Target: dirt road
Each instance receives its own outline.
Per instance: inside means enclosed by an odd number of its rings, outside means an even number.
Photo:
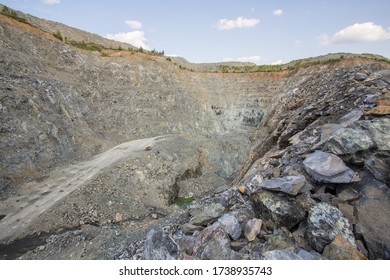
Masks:
[[[54,206],[75,190],[83,186],[89,180],[95,176],[100,170],[128,157],[133,153],[143,151],[148,147],[152,147],[156,142],[167,138],[167,136],[158,137],[143,139],[123,143],[94,157],[90,160],[66,167],[61,169],[55,170],[49,174],[48,178],[40,182],[31,182],[20,188],[20,193],[0,203],[0,215],[6,215],[0,222],[0,243],[8,243],[18,238],[29,225],[40,215]]]

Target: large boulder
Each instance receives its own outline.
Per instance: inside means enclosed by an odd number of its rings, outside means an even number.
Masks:
[[[349,125],[345,128],[337,130],[328,140],[324,147],[324,149],[338,155],[342,156],[344,159],[354,163],[360,163],[369,158],[372,153],[381,152],[390,152],[390,119],[386,118],[379,118],[371,120],[357,121]]]
[[[274,222],[277,226],[284,227],[290,229],[300,222],[305,217],[306,213],[295,201],[295,200],[284,194],[280,193],[275,193],[264,190],[260,190],[252,194],[251,198],[256,215],[262,219],[268,220]]]
[[[343,215],[341,211],[335,207],[329,204],[325,203],[319,203],[310,210],[307,221],[307,231],[306,233],[310,246],[318,252],[322,252],[325,246],[329,244],[337,235],[341,236],[354,246],[356,246],[355,241],[350,225],[348,221]]]
[[[313,153],[308,155],[306,159],[303,162],[304,167],[308,174],[315,180],[319,182],[330,183],[351,183],[356,173],[352,170],[336,155],[320,151],[316,151]]]
[[[361,198],[356,203],[356,214],[357,218],[356,231],[358,235],[362,236],[368,250],[370,259],[390,259],[390,188],[381,182],[376,180],[368,174],[364,175],[359,185]]]

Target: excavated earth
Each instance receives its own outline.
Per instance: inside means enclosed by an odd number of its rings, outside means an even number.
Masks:
[[[305,67],[269,73],[201,73],[183,69],[162,56],[121,50],[91,51],[77,49],[62,42],[44,29],[37,28],[39,22],[35,17],[33,26],[0,14],[0,149],[0,256],[4,259],[300,259],[389,259],[390,255],[389,152],[389,134],[390,66],[389,62],[355,56],[324,63],[313,63]]]

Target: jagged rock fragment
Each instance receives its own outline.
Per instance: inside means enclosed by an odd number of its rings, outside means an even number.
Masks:
[[[262,219],[268,220],[274,222],[277,226],[284,227],[290,229],[301,221],[305,216],[306,212],[292,199],[283,194],[279,193],[279,194],[270,192],[265,190],[261,190],[254,193],[251,197],[256,214]]]
[[[325,203],[319,203],[310,210],[307,221],[307,235],[308,241],[311,247],[317,251],[322,252],[325,246],[329,244],[337,235],[341,235],[350,243],[355,247],[355,239],[354,237],[348,221],[343,215],[341,211],[335,207],[329,204]]]
[[[230,240],[228,235],[219,223],[215,223],[204,230],[196,237],[195,242],[193,249],[193,256],[194,256],[202,260],[220,260],[239,259],[239,254],[230,248]]]
[[[252,181],[252,184],[258,188],[273,191],[277,191],[286,193],[295,196],[297,195],[306,182],[305,177],[301,175],[297,175],[299,176],[289,176],[268,180],[262,181],[261,183],[257,183],[256,179]]]
[[[316,151],[315,153],[309,154],[303,162],[304,167],[308,174],[312,176],[314,180],[319,182],[330,183],[350,183],[355,175],[355,172],[345,165],[345,163],[336,155],[320,151]]]
[[[386,156],[374,155],[369,159],[364,162],[364,165],[369,172],[378,180],[383,182],[389,185],[390,183],[390,157]]]
[[[244,230],[244,234],[247,240],[249,241],[253,241],[260,232],[261,231],[262,221],[263,220],[255,218],[250,220],[246,223]]]
[[[371,176],[366,173],[359,185],[359,192],[362,196],[356,203],[356,214],[357,218],[356,231],[358,235],[363,237],[368,250],[370,259],[390,259],[390,190],[388,186],[376,180]]]
[[[218,221],[224,229],[230,236],[233,240],[237,240],[241,235],[242,231],[240,224],[238,220],[234,215],[230,214],[224,214],[223,216],[218,219]]]
[[[351,245],[346,239],[341,236],[337,235],[332,242],[328,245],[326,245],[323,251],[323,256],[324,256],[331,260],[367,260],[367,259],[356,247]]]
[[[222,204],[218,203],[213,203],[207,206],[206,206],[190,220],[190,223],[194,225],[199,225],[199,226],[203,225],[205,226],[213,222],[219,218],[224,212],[225,208]]]
[[[143,259],[148,260],[171,260],[176,259],[178,252],[178,247],[176,243],[161,229],[156,230],[152,229],[148,232],[145,242],[143,252]]]

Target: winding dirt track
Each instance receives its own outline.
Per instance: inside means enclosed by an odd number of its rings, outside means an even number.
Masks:
[[[0,214],[5,216],[0,222],[0,243],[8,243],[18,238],[29,225],[40,215],[54,206],[75,190],[81,187],[101,170],[117,162],[126,158],[133,153],[145,150],[148,146],[152,147],[156,142],[166,138],[167,136],[157,137],[137,140],[123,143],[104,152],[96,156],[90,160],[66,167],[61,169],[55,170],[49,174],[48,178],[40,182],[35,182],[29,183],[21,188],[22,191],[16,196],[10,198],[0,203]]]

